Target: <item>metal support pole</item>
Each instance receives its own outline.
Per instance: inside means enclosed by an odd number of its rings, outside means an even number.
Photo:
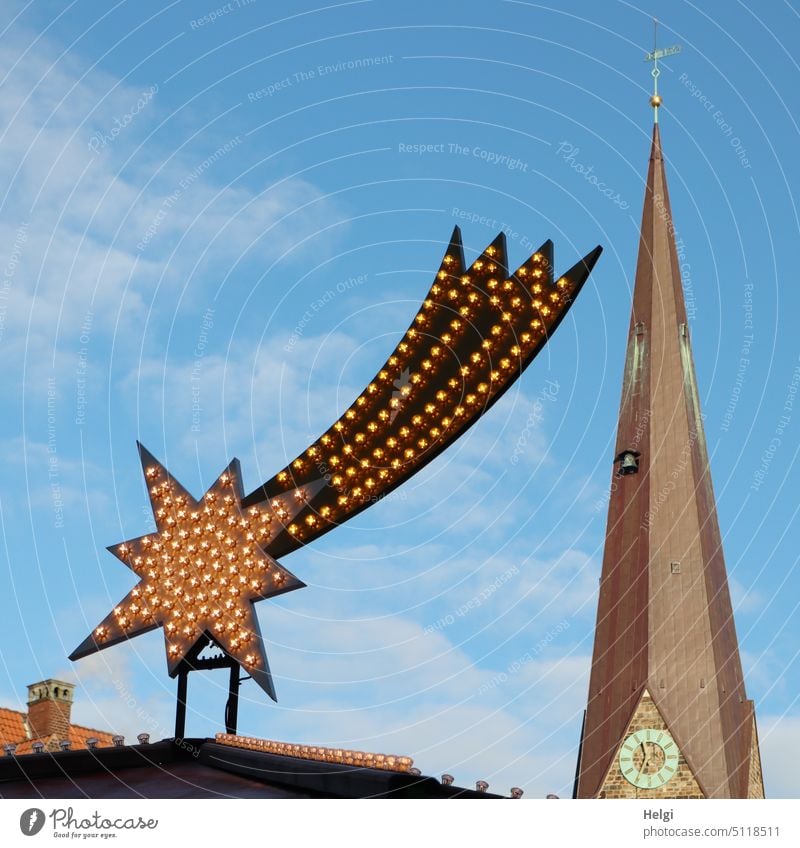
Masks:
[[[225,714],[226,733],[235,735],[237,730],[238,716],[238,706],[240,677],[239,679],[240,669],[237,663],[233,663],[230,668],[229,689],[229,697],[226,705]]]
[[[178,684],[175,725],[175,738],[183,739],[185,735],[186,715],[187,687],[188,677],[188,668],[182,667],[178,674]]]

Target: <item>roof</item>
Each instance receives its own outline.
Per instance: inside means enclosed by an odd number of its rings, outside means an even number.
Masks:
[[[391,770],[312,760],[224,744],[212,739],[170,739],[151,744],[0,757],[0,798],[95,798],[100,799],[135,798],[169,799],[188,798],[268,798],[301,797],[356,798],[459,798],[498,799],[499,795],[444,784],[432,777]]]
[[[56,734],[40,737],[29,737],[26,714],[18,711],[0,707],[0,747],[9,744],[15,744],[17,748],[16,753],[20,755],[33,752],[32,745],[39,740],[49,747],[56,748],[63,739]],[[103,731],[74,724],[70,724],[69,738],[72,748],[86,748],[89,738],[97,738],[99,747],[105,747],[113,745],[113,734]]]

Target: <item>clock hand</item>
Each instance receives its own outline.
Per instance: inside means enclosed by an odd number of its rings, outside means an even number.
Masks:
[[[642,746],[641,744],[643,755],[642,764],[639,770],[639,773],[637,777],[637,781],[645,772],[645,769],[649,762],[649,756],[646,744],[645,742],[642,742]]]

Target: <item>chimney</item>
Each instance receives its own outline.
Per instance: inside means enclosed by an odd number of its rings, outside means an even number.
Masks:
[[[74,684],[54,679],[48,679],[28,686],[28,709],[27,722],[31,738],[46,737],[56,734],[59,739],[68,738],[71,721],[71,712]]]

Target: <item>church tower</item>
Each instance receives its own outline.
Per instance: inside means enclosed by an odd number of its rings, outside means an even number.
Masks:
[[[614,461],[587,710],[584,719],[575,790],[577,798],[762,798],[764,793],[753,702],[746,695],[712,485],[682,287],[658,121],[659,96],[656,88],[652,100],[654,121]],[[657,60],[672,50],[651,53],[657,82]]]

